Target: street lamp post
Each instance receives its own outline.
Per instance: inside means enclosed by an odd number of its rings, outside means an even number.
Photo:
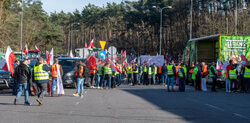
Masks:
[[[162,20],[163,10],[166,9],[170,9],[173,7],[171,6],[166,6],[168,7],[159,8],[160,10],[160,35],[159,48],[158,54],[161,55],[161,51],[162,39]],[[153,8],[158,8],[155,6],[153,6]]]
[[[20,2],[22,3],[21,12],[21,23],[20,36],[20,51],[22,55],[22,46],[23,36],[22,38],[23,32],[23,0]]]

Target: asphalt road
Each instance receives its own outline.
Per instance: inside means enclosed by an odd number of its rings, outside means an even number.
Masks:
[[[166,89],[160,86],[133,86],[123,85],[113,90],[107,90],[87,89],[87,92],[83,98],[72,96],[76,89],[65,89],[67,95],[60,97],[46,97],[42,106],[38,106],[38,103],[35,101],[36,97],[30,97],[29,99],[33,106],[24,106],[23,101],[24,97],[22,96],[18,105],[13,105],[13,101],[15,97],[5,91],[0,91],[0,123],[184,123],[188,122],[193,123],[250,123],[250,94],[234,93],[229,94],[224,92],[221,89],[218,93],[206,92],[196,92],[192,87],[188,86],[186,92],[167,92]]]

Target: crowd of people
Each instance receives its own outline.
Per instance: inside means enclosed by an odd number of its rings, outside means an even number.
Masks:
[[[226,71],[217,71],[215,62],[208,66],[203,61],[201,64],[197,63],[189,67],[182,63],[176,63],[173,61],[163,64],[163,66],[158,66],[154,63],[149,64],[148,62],[143,62],[140,66],[136,63],[122,64],[115,63],[115,66],[110,64],[110,62],[100,60],[97,65],[93,65],[90,61],[85,61],[79,60],[75,74],[77,88],[75,93],[73,93],[73,96],[82,97],[86,91],[84,91],[84,85],[90,88],[103,89],[114,89],[122,84],[128,84],[132,86],[139,85],[154,85],[159,84],[166,88],[168,92],[175,92],[173,91],[185,92],[185,85],[190,84],[198,91],[207,91],[207,82],[210,78],[212,81],[212,86],[211,91],[216,92],[217,79],[219,75],[226,79],[225,81],[226,92],[236,92],[238,91],[246,93],[248,91],[250,80],[250,63],[241,66],[241,70],[237,72],[237,64],[232,64],[232,60],[228,62],[231,63],[227,66]],[[30,61],[26,58],[20,65],[20,61],[16,61],[16,65],[15,69],[14,78],[17,84],[14,87],[14,93],[16,93],[16,97],[14,100],[14,104],[16,104],[20,98],[23,90],[25,91],[25,104],[30,105],[28,99],[30,88],[29,86],[34,82],[36,83],[38,90],[38,98],[35,100],[42,106],[44,96],[47,92],[47,86],[49,86],[49,95],[54,97],[54,90],[58,89],[58,75],[63,75],[62,66],[58,62],[58,60],[55,60],[54,64],[50,66],[46,62],[43,58],[38,58],[38,63],[31,69],[29,66]],[[49,82],[49,75],[52,79],[52,84],[48,84]],[[178,90],[174,88],[175,84],[179,86]]]

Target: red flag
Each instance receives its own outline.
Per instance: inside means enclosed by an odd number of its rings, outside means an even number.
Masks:
[[[35,44],[35,51],[40,52],[40,51]]]
[[[87,48],[90,48],[94,46],[94,39],[92,39],[92,40],[88,46]]]
[[[53,59],[54,55],[53,54],[53,47],[48,57],[47,62],[50,66],[51,65],[53,64]]]
[[[28,53],[28,49],[27,44],[25,44],[24,53],[27,54]]]
[[[8,45],[5,56],[5,60],[6,60],[3,67],[2,66],[2,70],[9,71],[10,71],[13,77],[14,71],[14,62],[16,57],[9,46]]]

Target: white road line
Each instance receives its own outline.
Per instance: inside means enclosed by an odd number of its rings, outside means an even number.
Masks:
[[[224,109],[214,106],[210,104],[204,104],[206,105],[213,108],[221,111],[226,111]]]
[[[243,115],[236,113],[232,113],[235,115],[242,118],[247,119],[249,120],[250,118],[247,117]]]
[[[79,105],[79,101],[78,103],[77,101],[75,105]]]

